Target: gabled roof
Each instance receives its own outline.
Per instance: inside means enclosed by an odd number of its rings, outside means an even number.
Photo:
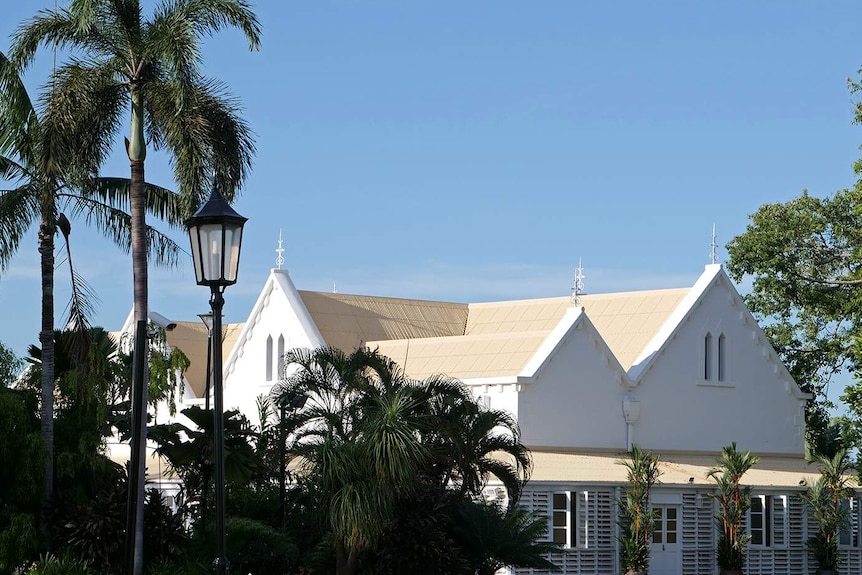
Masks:
[[[421,378],[440,373],[463,379],[511,377],[524,377],[530,360],[542,362],[545,358],[536,357],[542,345],[562,322],[567,313],[576,308],[569,297],[550,298],[469,304],[464,334],[460,336],[426,339],[375,340],[367,341],[368,347],[376,348],[403,366],[411,376]],[[579,296],[579,304],[620,366],[626,369],[664,323],[689,290],[685,288]]]
[[[288,306],[292,309],[304,331],[314,347],[321,347],[327,345],[302,301],[287,271],[283,269],[272,269],[262,290],[245,323],[241,324],[241,329],[234,345],[224,362],[224,371],[228,376],[232,373],[236,360],[241,356],[245,343],[249,338],[253,327],[258,321],[269,302],[269,298],[275,293],[282,294],[278,297],[284,297]]]
[[[467,304],[432,301],[307,291],[298,291],[302,300],[327,345],[349,351],[370,341],[427,338],[463,335],[468,311]]]
[[[708,290],[718,282],[725,282],[742,309],[746,309],[720,265],[708,265],[693,287],[688,288],[580,295],[576,309],[569,297],[474,303],[459,303],[296,290],[286,270],[272,270],[262,291],[245,324],[235,324],[225,342],[225,367],[228,373],[253,325],[257,322],[276,286],[298,318],[314,345],[327,345],[350,351],[361,345],[377,349],[403,366],[410,376],[419,377],[440,373],[463,379],[523,379],[544,363],[559,337],[568,329],[565,318],[580,307],[591,326],[600,336],[600,346],[627,374],[627,383],[634,385],[655,360]],[[205,366],[205,328],[196,322],[177,322],[176,334],[168,337],[195,360],[187,377],[197,393]]]

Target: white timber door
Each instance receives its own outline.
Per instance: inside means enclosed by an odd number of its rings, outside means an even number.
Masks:
[[[682,570],[681,519],[681,506],[676,504],[653,504],[653,527],[649,569],[649,574],[662,575],[670,575],[681,574]]]

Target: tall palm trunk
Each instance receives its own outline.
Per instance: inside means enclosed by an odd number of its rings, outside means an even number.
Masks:
[[[54,336],[54,239],[56,223],[54,202],[43,201],[41,208],[41,218],[38,236],[41,270],[42,294],[41,329],[39,337],[42,349],[41,364],[41,434],[45,447],[44,475],[41,520],[41,532],[43,543],[46,549],[50,549],[51,539],[51,520],[53,508],[54,446],[54,359],[55,355]]]
[[[353,575],[357,574],[359,553],[355,548],[348,549],[343,540],[339,537],[336,544],[336,575]]]
[[[146,217],[146,198],[144,168],[146,151],[143,127],[144,123],[144,96],[140,89],[133,85],[131,93],[132,106],[130,138],[127,149],[131,168],[130,189],[131,242],[133,273],[134,313],[136,323],[148,320],[148,287]],[[137,468],[137,485],[129,485],[136,497],[134,520],[135,524],[134,554],[132,573],[138,575],[143,572],[143,535],[146,446],[147,439],[146,418],[148,399],[148,342],[136,342],[134,354],[144,354],[143,361],[137,363],[144,366],[141,375],[144,383],[138,387],[141,391],[139,398],[133,397],[133,417],[141,417],[140,434],[136,443],[132,440],[132,448],[136,450],[138,463]]]

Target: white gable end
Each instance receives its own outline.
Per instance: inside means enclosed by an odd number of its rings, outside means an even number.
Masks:
[[[638,374],[638,384],[633,394],[639,402],[640,414],[635,426],[637,443],[649,449],[658,450],[715,452],[734,440],[742,448],[761,454],[800,454],[804,448],[804,407],[807,396],[801,392],[786,370],[720,266],[709,266],[701,280],[708,279],[699,291],[693,289],[694,299],[681,303],[682,317],[671,317],[663,344],[650,351]]]
[[[258,395],[269,393],[272,387],[280,379],[281,367],[280,355],[293,348],[316,348],[325,345],[324,341],[304,305],[286,270],[273,270],[270,273],[266,283],[246,322],[235,346],[225,362],[225,408],[237,408],[253,420],[257,412],[255,404]]]
[[[523,434],[522,441],[531,448],[583,448],[624,450],[626,446],[626,427],[622,407],[628,385],[628,377],[586,315],[579,309],[572,309],[566,315],[527,367],[533,382],[523,385],[518,398],[517,418]]]

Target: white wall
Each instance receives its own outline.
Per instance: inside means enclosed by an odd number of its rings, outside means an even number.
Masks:
[[[285,340],[284,351],[297,347],[318,347],[317,338],[319,334],[309,333],[302,318],[307,312],[286,270],[272,270],[266,285],[245,326],[225,370],[225,409],[239,408],[253,423],[257,424],[256,398],[262,394],[268,394],[279,378],[278,339],[281,334]],[[273,341],[273,358],[277,365],[273,369],[271,382],[266,380],[266,342],[269,335]]]
[[[632,396],[640,401],[640,415],[635,428],[635,443],[652,450],[717,451],[734,440],[741,449],[751,449],[754,453],[799,454],[804,453],[804,399],[799,398],[798,389],[780,365],[775,354],[750,316],[727,278],[722,274],[679,328],[674,338],[653,361],[652,367],[643,374]],[[717,338],[723,333],[726,339],[726,376],[723,382],[717,381]],[[704,379],[704,339],[707,332],[713,335],[713,364],[711,382]]]
[[[524,443],[529,447],[626,449],[626,426],[622,411],[622,401],[625,395],[625,387],[620,384],[621,369],[613,360],[609,361],[601,351],[604,344],[596,341],[592,327],[579,323],[566,334],[546,365],[538,372],[535,383],[523,384],[518,403],[518,417]]]

